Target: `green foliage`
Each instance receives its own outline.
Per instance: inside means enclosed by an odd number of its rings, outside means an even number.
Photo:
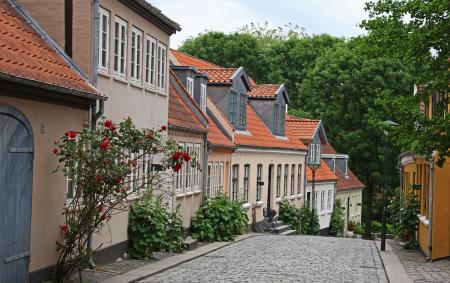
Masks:
[[[354,225],[353,221],[349,221],[347,224],[347,230],[349,231],[353,231],[354,229]]]
[[[360,225],[355,225],[353,230],[355,234],[362,235],[364,233],[364,229],[363,225],[358,224]]]
[[[371,223],[372,232],[379,233],[381,233],[382,227],[382,223],[378,221],[374,220]]]
[[[416,236],[418,221],[417,216],[420,212],[420,204],[415,194],[411,192],[404,196],[402,208],[400,210],[400,216],[399,214],[400,221],[396,227],[395,231],[397,235],[401,240],[406,242],[405,249],[413,249],[417,247],[418,243]]]
[[[184,229],[182,220],[177,210],[172,212],[169,207],[166,201],[164,201],[162,195],[155,199],[149,194],[145,199],[132,205],[129,215],[129,219],[128,234],[130,242],[129,254],[133,257],[139,259],[149,259],[153,252],[178,252],[183,250],[187,247],[184,243]]]
[[[287,200],[283,200],[280,204],[279,215],[279,219],[290,226],[292,230],[293,229],[300,233],[300,219],[299,217],[300,213],[300,209],[296,207]]]
[[[333,211],[330,219],[329,234],[333,236],[338,237],[342,236],[344,225],[344,215],[341,204],[341,200],[340,199],[336,199],[333,209]]]
[[[246,231],[248,219],[247,214],[241,202],[232,202],[227,195],[219,195],[219,196],[212,198],[206,200],[201,208],[196,213],[191,222],[191,229],[193,238],[208,242],[217,241],[232,241],[236,235],[244,234]]]
[[[309,205],[304,205],[304,206],[300,208],[299,219],[300,217],[300,232],[301,234],[310,235],[318,235],[320,231],[320,227],[319,220],[316,210],[311,209]]]
[[[439,154],[438,166],[442,166],[445,159],[449,154],[450,144],[450,138],[448,134],[450,130],[450,114],[445,112],[450,98],[444,96],[437,104],[436,115],[429,120],[419,113],[418,106],[420,102],[427,104],[429,96],[434,93],[449,94],[450,60],[448,60],[450,52],[450,41],[449,0],[430,1],[426,0],[408,0],[402,1],[378,0],[367,2],[365,8],[369,13],[370,18],[362,22],[361,26],[368,30],[367,40],[371,44],[373,56],[387,56],[398,59],[404,65],[409,67],[414,76],[416,84],[425,86],[423,92],[399,101],[385,101],[385,104],[397,121],[401,121],[402,127],[398,127],[396,140],[402,147],[403,151],[411,151],[428,156],[436,149]]]

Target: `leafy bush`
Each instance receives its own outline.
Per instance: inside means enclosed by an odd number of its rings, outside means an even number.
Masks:
[[[386,233],[389,234],[393,234],[395,233],[393,224],[387,223],[386,226]]]
[[[236,202],[230,201],[228,195],[220,195],[214,198],[207,199],[192,219],[191,224],[192,237],[199,240],[211,242],[214,241],[232,241],[236,235],[244,234],[246,230],[248,219],[247,214],[241,202]]]
[[[381,232],[382,228],[382,223],[378,221],[374,220],[371,222],[372,232],[379,233]]]
[[[398,224],[395,231],[400,238],[402,240],[406,242],[404,249],[415,249],[418,244],[416,237],[417,227],[417,221],[418,223],[417,215],[419,212],[420,204],[416,197],[415,193],[409,192],[411,193],[406,194],[403,201],[403,206],[401,210],[399,216],[401,220]]]
[[[347,230],[349,231],[353,231],[354,229],[354,225],[353,221],[350,220],[347,224]]]
[[[177,210],[173,212],[169,210],[167,202],[163,201],[162,195],[155,199],[149,194],[145,199],[136,203],[130,208],[128,232],[130,243],[129,253],[132,257],[140,259],[149,259],[153,252],[176,252],[184,250],[186,246],[184,242],[184,229],[182,220]]]
[[[279,219],[290,226],[292,230],[293,229],[300,233],[300,219],[299,217],[300,213],[300,209],[296,207],[288,201],[287,200],[283,200],[280,204],[279,215]]]
[[[320,231],[320,227],[318,215],[317,215],[316,211],[311,209],[309,205],[304,205],[300,210],[299,216],[300,220],[300,232],[301,234],[312,235],[318,235]]]
[[[364,232],[364,227],[361,225],[355,225],[353,230],[355,234],[362,235]]]
[[[329,234],[330,235],[338,237],[342,236],[344,225],[344,217],[340,199],[336,199],[336,201],[334,205],[333,210],[330,221]]]

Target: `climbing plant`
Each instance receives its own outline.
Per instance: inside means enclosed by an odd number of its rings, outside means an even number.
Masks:
[[[89,124],[79,132],[69,131],[57,142],[53,152],[57,157],[60,164],[56,170],[65,174],[69,179],[68,197],[63,208],[64,222],[59,225],[60,238],[57,242],[58,257],[55,272],[55,279],[59,282],[68,280],[74,272],[78,271],[81,279],[81,268],[86,265],[91,257],[101,246],[93,248],[88,244],[93,233],[100,231],[113,215],[128,210],[127,202],[131,196],[135,197],[146,193],[148,187],[166,194],[164,183],[167,178],[165,173],[169,168],[176,172],[182,168],[183,163],[190,161],[195,167],[196,161],[192,160],[188,153],[183,151],[173,142],[166,138],[166,125],[158,129],[136,129],[130,118],[116,125],[110,120],[102,120],[94,130]],[[152,161],[157,156],[159,161],[159,170],[152,170]]]

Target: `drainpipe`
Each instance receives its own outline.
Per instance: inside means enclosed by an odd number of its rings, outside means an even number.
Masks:
[[[427,260],[432,260],[432,226],[433,200],[433,196],[434,176],[434,155],[431,156],[430,165],[430,171],[429,175],[430,181],[429,179],[428,198],[428,216],[429,220],[428,227],[428,255]]]
[[[398,160],[398,167],[400,171],[399,182],[399,200],[400,208],[402,207],[403,189],[403,180],[404,168],[402,164],[401,163],[401,158],[399,155]],[[401,222],[401,217],[400,215],[399,221]]]
[[[92,0],[92,19],[93,25],[91,30],[92,34],[91,38],[92,40],[92,59],[91,70],[92,72],[91,77],[91,81],[92,85],[97,86],[97,80],[98,72],[97,68],[98,62],[98,40],[99,18],[99,0]],[[104,100],[99,100],[99,110],[100,111],[96,112],[96,106],[92,107],[92,111],[91,116],[92,114],[91,126],[92,130],[95,130],[97,120],[103,115],[104,111]],[[93,250],[92,232],[88,234],[88,249]],[[95,264],[93,260],[92,255],[88,260],[88,264],[91,269],[95,268]]]
[[[204,136],[204,146],[203,153],[204,151],[203,158],[203,172],[202,176],[203,178],[202,195],[201,206],[206,198],[206,193],[207,179],[208,161],[208,146],[207,133],[205,133]]]

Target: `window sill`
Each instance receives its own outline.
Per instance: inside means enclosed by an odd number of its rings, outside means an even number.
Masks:
[[[101,76],[102,76],[106,78],[111,78],[111,76],[107,70],[98,69],[98,75]]]
[[[117,75],[114,75],[114,79],[113,77],[114,81],[116,81],[124,84],[128,84],[128,82],[125,77],[121,77]]]
[[[275,199],[276,201],[276,203],[278,203],[282,202],[282,198],[279,197]]]
[[[131,81],[130,85],[135,88],[141,89],[145,88],[141,85],[141,82],[135,81]]]
[[[257,201],[255,205],[256,207],[260,207],[265,203],[262,201]]]
[[[194,195],[194,192],[192,191],[187,191],[185,194],[187,195],[185,196],[189,196]]]
[[[291,200],[297,198],[293,195],[289,195],[291,196],[287,196],[286,199]]]
[[[150,92],[151,93],[156,94],[157,92],[156,88],[153,86],[144,84],[144,88],[146,92]]]
[[[325,216],[327,213],[326,212],[322,212],[321,211],[320,216]]]
[[[251,208],[252,205],[249,203],[245,203],[241,206],[245,209],[248,210],[250,208]]]
[[[195,189],[193,192],[195,195],[200,194],[202,191],[199,189]]]
[[[303,195],[301,194],[297,194],[296,197],[298,198],[302,198]]]
[[[176,193],[176,198],[182,198],[186,196],[186,194],[184,193]]]

